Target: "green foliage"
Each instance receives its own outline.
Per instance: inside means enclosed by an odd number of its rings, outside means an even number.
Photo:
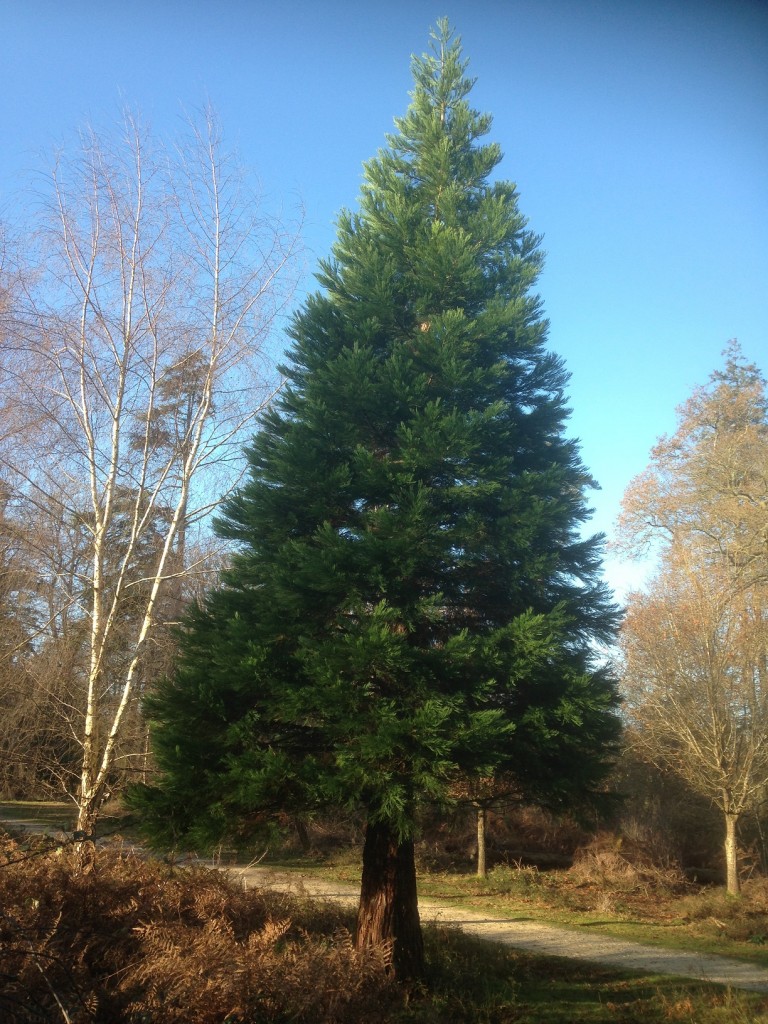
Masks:
[[[498,146],[481,142],[492,122],[467,104],[472,85],[457,41],[442,22],[430,54],[414,60],[412,104],[385,148],[367,165],[357,212],[342,212],[331,258],[319,264],[320,292],[310,296],[292,322],[285,386],[248,451],[250,479],[226,505],[217,528],[240,547],[221,585],[186,623],[178,669],[148,704],[161,778],[159,786],[136,797],[156,835],[244,833],[264,825],[272,814],[340,804],[364,808],[369,822],[384,821],[405,838],[412,834],[419,802],[445,801],[457,780],[506,771],[530,798],[563,805],[592,792],[605,774],[606,753],[617,735],[614,682],[594,657],[595,645],[612,637],[617,613],[599,577],[600,538],[581,539],[590,480],[575,443],[564,434],[566,373],[560,359],[545,349],[547,325],[532,289],[542,264],[538,237],[527,229],[512,183],[489,180],[501,158]]]

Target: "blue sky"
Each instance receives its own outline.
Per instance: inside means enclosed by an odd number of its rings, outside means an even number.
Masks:
[[[100,0],[0,0],[0,214],[13,217],[16,193],[49,164],[54,148],[86,121],[116,120],[122,105],[140,111],[158,134],[177,132],[183,111],[213,102],[226,133],[276,203],[304,204],[307,288],[316,259],[329,253],[338,209],[355,206],[363,162],[374,154],[408,103],[410,54],[426,49],[430,25],[445,14],[461,35],[476,83],[472,104],[494,115],[492,134],[506,155],[499,174],[517,182],[530,228],[543,234],[547,263],[539,288],[551,323],[550,344],[571,370],[571,433],[581,438],[584,461],[603,487],[593,495],[595,529],[610,532],[626,485],[645,465],[656,437],[675,428],[675,407],[716,368],[728,339],[738,337],[746,354],[768,372],[768,4],[759,0],[352,0],[203,0]],[[608,557],[607,578],[621,590],[637,575]]]

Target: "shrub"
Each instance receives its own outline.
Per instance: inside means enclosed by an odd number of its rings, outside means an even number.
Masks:
[[[345,912],[328,905],[302,905],[281,894],[259,890],[245,891],[220,872],[198,868],[173,871],[166,865],[113,851],[101,852],[90,873],[77,873],[69,854],[23,853],[17,845],[8,842],[0,855],[0,934],[1,962],[0,1018],[17,1022],[64,1019],[64,1011],[73,1024],[89,1021],[209,1024],[216,1022],[322,1022],[344,1024],[373,1018],[402,997],[385,972],[385,950],[358,952],[353,948]]]
[[[623,835],[601,832],[589,843],[576,852],[573,864],[568,873],[573,880],[628,891],[639,888],[663,889],[668,892],[677,892],[685,890],[687,884],[683,872],[674,864],[660,864],[652,848],[637,839],[633,840]]]

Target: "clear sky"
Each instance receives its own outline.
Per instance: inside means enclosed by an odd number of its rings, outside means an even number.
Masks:
[[[307,290],[316,258],[329,254],[338,209],[355,205],[363,162],[374,154],[408,103],[410,54],[426,50],[430,25],[446,15],[460,34],[476,81],[472,105],[495,116],[491,135],[506,153],[499,174],[516,182],[531,229],[543,234],[548,262],[539,287],[551,323],[550,344],[571,370],[571,433],[581,439],[583,459],[603,487],[593,495],[595,529],[610,533],[625,486],[646,464],[655,438],[674,429],[676,406],[718,366],[727,340],[738,336],[746,355],[768,372],[768,0],[218,0],[0,0],[0,215],[13,217],[16,193],[49,163],[54,149],[88,119],[98,124],[117,118],[123,105],[140,111],[160,135],[177,131],[183,111],[213,102],[226,134],[275,200],[306,209]],[[621,592],[633,575],[608,557],[607,577]]]

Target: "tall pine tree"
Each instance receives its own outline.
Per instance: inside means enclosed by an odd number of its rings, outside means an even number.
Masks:
[[[319,266],[320,292],[309,297],[293,321],[285,387],[250,448],[250,479],[227,505],[218,530],[240,546],[221,586],[187,622],[178,669],[150,704],[161,781],[142,801],[156,833],[212,837],[226,830],[245,833],[272,813],[352,804],[367,819],[357,945],[390,940],[398,976],[419,975],[422,961],[412,840],[420,803],[443,800],[456,780],[509,772],[529,798],[564,804],[593,790],[606,771],[606,753],[617,734],[614,682],[595,659],[595,645],[612,637],[617,613],[599,577],[600,539],[580,539],[590,481],[575,442],[564,437],[566,372],[560,359],[544,349],[547,325],[532,287],[543,263],[537,236],[527,230],[512,183],[489,181],[502,155],[497,145],[480,143],[492,122],[466,102],[472,87],[457,39],[441,21],[429,54],[413,60],[413,101],[386,148],[366,165],[358,213],[342,212],[332,258]]]

